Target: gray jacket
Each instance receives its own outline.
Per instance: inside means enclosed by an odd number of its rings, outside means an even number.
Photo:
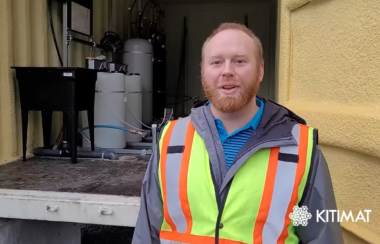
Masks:
[[[256,131],[239,153],[236,160],[231,168],[227,171],[222,145],[217,131],[213,116],[209,107],[203,106],[192,109],[190,117],[196,130],[203,139],[207,148],[215,177],[215,181],[222,197],[225,193],[224,189],[228,183],[247,158],[262,148],[268,148],[285,145],[289,143],[289,137],[294,140],[291,131],[295,123],[306,124],[304,120],[286,108],[264,98],[260,98],[265,104],[262,118]],[[311,167],[304,194],[299,205],[306,205],[310,213],[314,213],[309,221],[307,227],[299,226],[295,227],[298,235],[302,244],[343,244],[343,238],[340,223],[335,221],[325,222],[320,220],[317,222],[316,213],[318,209],[320,213],[324,210],[333,210],[337,209],[333,188],[327,164],[323,155],[318,145],[315,145]],[[159,235],[163,217],[162,202],[158,178],[158,163],[160,155],[157,149],[153,154],[151,158],[143,181],[141,199],[141,206],[133,237],[132,244],[160,244]]]

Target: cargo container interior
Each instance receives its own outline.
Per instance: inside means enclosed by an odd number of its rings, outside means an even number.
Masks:
[[[270,99],[275,99],[276,73],[277,14],[277,0],[248,0],[232,1],[220,0],[190,1],[182,0],[178,1],[162,0],[159,2],[165,11],[164,28],[167,40],[166,42],[167,56],[167,90],[169,94],[175,94],[177,89],[188,96],[204,98],[200,78],[200,70],[201,48],[208,35],[220,24],[224,22],[235,22],[247,25],[260,39],[263,46],[265,65],[265,74],[258,94]],[[182,43],[182,39],[184,27],[184,18],[186,18],[188,30],[185,57],[185,79],[181,81],[182,85],[178,83]],[[188,112],[192,106],[192,101],[187,101],[184,111]],[[176,103],[172,97],[167,97],[168,103]],[[181,110],[181,107],[177,107],[176,110]],[[181,86],[182,90],[176,87]]]
[[[165,108],[173,109],[172,114],[174,118],[188,115],[192,107],[204,99],[200,77],[201,46],[211,31],[224,22],[236,22],[247,25],[260,39],[263,46],[265,66],[265,74],[259,90],[259,95],[276,101],[278,10],[277,0],[207,0],[203,1],[171,0],[144,1],[134,0],[126,1],[114,0],[104,1],[70,0],[48,0],[44,3],[40,1],[30,5],[31,8],[42,8],[45,20],[39,21],[46,26],[40,32],[47,32],[46,41],[49,47],[39,45],[36,52],[47,51],[49,59],[42,62],[25,62],[20,52],[16,50],[14,66],[41,67],[76,67],[91,68],[87,60],[103,55],[107,62],[128,66],[124,72],[141,75],[141,84],[140,97],[131,98],[125,104],[121,95],[116,99],[105,93],[96,93],[94,109],[95,137],[94,142],[96,148],[119,149],[137,149],[140,155],[142,150],[152,149],[152,143],[166,118]],[[29,89],[26,95],[20,95],[20,79],[15,75],[16,108],[11,108],[17,116],[14,121],[17,127],[17,138],[12,138],[13,142],[4,148],[3,162],[13,161],[23,155],[23,140],[26,140],[27,155],[32,156],[36,148],[55,149],[63,149],[67,136],[62,138],[63,115],[54,109],[51,133],[45,135],[40,111],[30,111],[27,129],[22,128],[23,114],[22,107],[23,96],[33,100],[42,97],[47,100],[46,95],[39,95]],[[82,7],[90,7],[92,18],[90,38],[85,38],[74,31],[65,33],[66,25],[70,23],[70,15],[65,19],[65,2],[72,2],[71,5],[78,4],[77,13],[85,13]],[[85,110],[78,113],[78,146],[86,149],[90,148],[90,132],[87,118],[88,114]],[[105,90],[121,88],[127,93],[124,87],[124,78],[117,74],[98,74],[96,88]],[[126,58],[128,48],[142,48],[140,44],[132,44],[135,39],[144,39],[152,43],[152,56],[152,63],[146,58],[142,61],[137,53],[144,53],[144,49]],[[32,37],[23,26],[15,24],[15,37],[20,36]],[[20,17],[13,17],[21,23],[21,10],[29,6],[12,5],[16,14]],[[152,32],[160,33],[160,49],[152,40]],[[129,133],[132,127],[145,133],[146,137]],[[59,151],[37,154],[48,156],[61,155]],[[85,28],[86,23],[79,23],[76,29]],[[149,29],[152,22],[157,23],[157,28]],[[152,130],[152,123],[158,124],[157,131]],[[32,38],[29,44],[34,46],[38,42]],[[109,107],[116,111],[110,115]],[[70,39],[67,51],[65,42]],[[93,65],[93,69],[101,69]],[[146,101],[146,95],[151,97]],[[108,128],[99,128],[104,125]]]

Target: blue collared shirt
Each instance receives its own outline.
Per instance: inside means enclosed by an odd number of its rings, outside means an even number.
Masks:
[[[225,155],[227,169],[229,169],[234,161],[237,154],[252,135],[256,129],[260,122],[263,113],[264,107],[264,103],[260,99],[256,98],[257,105],[259,106],[259,110],[252,119],[248,122],[246,126],[233,132],[229,136],[227,133],[222,123],[219,119],[215,119],[215,123],[218,131]],[[208,103],[208,107],[212,104]]]

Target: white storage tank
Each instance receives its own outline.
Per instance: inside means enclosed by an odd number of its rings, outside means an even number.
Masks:
[[[153,47],[151,43],[144,39],[135,38],[137,39],[131,39],[125,42],[124,44],[123,63],[128,64],[128,73],[137,73],[141,75],[142,95],[142,105],[144,109],[142,116],[142,122],[147,125],[150,126],[153,120]]]
[[[125,116],[125,122],[134,127],[139,129],[143,129],[142,122],[143,107],[142,98],[142,89],[141,78],[139,74],[132,74],[125,75],[125,100],[126,104],[125,107],[126,111]],[[126,137],[126,142],[141,142],[142,140],[141,136],[132,134],[127,132]]]
[[[96,86],[94,110],[94,125],[107,125],[121,127],[127,127],[123,122],[125,117],[125,105],[124,101],[125,97],[125,76],[121,73],[114,73],[98,72],[98,76]],[[95,146],[102,148],[116,148],[120,149],[125,148],[126,145],[125,136],[127,132],[121,130],[109,128],[95,128],[94,132],[95,140]],[[87,116],[87,112],[82,114],[82,126],[84,127],[88,126]],[[83,147],[90,147],[90,143],[83,137]],[[89,130],[83,131],[90,140]]]

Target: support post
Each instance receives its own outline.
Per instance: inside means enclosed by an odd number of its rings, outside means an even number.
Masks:
[[[68,4],[65,0],[65,2],[63,2],[63,14],[62,37],[62,42],[63,60],[63,65],[64,67],[68,67],[69,54],[68,49],[69,48],[68,45],[69,44],[67,39],[68,37],[68,30],[67,26],[68,20]]]

